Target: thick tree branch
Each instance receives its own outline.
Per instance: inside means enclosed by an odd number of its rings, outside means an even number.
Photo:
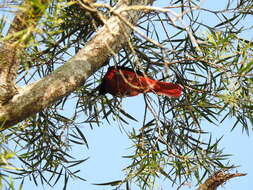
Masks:
[[[42,110],[57,100],[71,92],[84,83],[86,79],[101,67],[108,58],[110,56],[116,52],[127,42],[131,29],[128,25],[124,24],[123,19],[135,25],[141,14],[141,11],[124,11],[124,8],[130,5],[146,5],[151,4],[154,0],[120,0],[114,10],[114,14],[97,33],[95,37],[71,59],[66,63],[51,74],[34,83],[19,90],[19,93],[12,98],[7,104],[0,108],[0,120],[4,128],[6,128]]]
[[[37,23],[45,11],[51,0],[45,0],[35,1],[25,0],[22,6],[24,8],[18,12],[10,26],[6,40],[4,40],[1,48],[0,49],[0,105],[5,103],[15,95],[17,91],[15,87],[16,79],[16,75],[20,62],[19,58],[22,50],[24,48],[32,34],[33,29],[35,28]]]

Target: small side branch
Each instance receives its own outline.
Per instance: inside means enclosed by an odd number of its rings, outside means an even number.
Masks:
[[[223,171],[219,171],[217,172],[206,180],[206,181],[197,188],[197,190],[216,190],[219,186],[223,184],[232,178],[237,177],[243,176],[247,175],[244,173],[233,173],[235,174],[226,173]]]

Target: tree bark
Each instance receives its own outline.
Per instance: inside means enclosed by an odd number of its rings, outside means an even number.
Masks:
[[[132,10],[124,11],[124,8],[130,5],[147,5],[152,4],[153,0],[120,0],[114,9],[114,16],[107,20],[105,24],[97,33],[92,40],[87,43],[77,54],[66,63],[51,74],[34,83],[19,89],[17,94],[6,104],[0,107],[0,119],[3,128],[7,128],[42,110],[64,96],[70,93],[83,84],[87,78],[97,71],[113,53],[119,51],[122,46],[129,40],[127,35],[129,35],[132,30],[130,26],[124,23],[128,22],[134,25],[141,16],[141,11]]]

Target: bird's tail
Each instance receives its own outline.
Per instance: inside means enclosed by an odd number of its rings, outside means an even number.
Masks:
[[[152,90],[154,92],[159,95],[163,95],[171,97],[176,97],[176,98],[180,96],[182,93],[183,89],[181,85],[168,82],[156,81],[156,82]]]

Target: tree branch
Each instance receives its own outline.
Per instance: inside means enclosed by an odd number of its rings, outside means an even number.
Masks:
[[[20,89],[18,94],[13,97],[9,102],[0,108],[0,120],[4,128],[6,128],[44,109],[57,100],[73,91],[84,83],[86,79],[101,67],[107,59],[121,48],[128,40],[131,29],[130,27],[123,23],[121,19],[124,19],[130,23],[135,24],[141,15],[141,11],[124,11],[124,8],[130,5],[146,5],[151,4],[154,0],[120,0],[114,10],[114,14],[97,33],[93,39],[89,42],[72,58],[66,63],[51,74],[32,84]]]
[[[232,178],[241,176],[245,176],[247,174],[241,173],[236,173],[232,174],[226,173],[222,171],[219,171],[217,172],[206,180],[204,183],[199,186],[197,190],[216,190],[219,186],[223,184],[227,181]]]
[[[15,85],[17,72],[20,62],[19,58],[22,50],[25,46],[30,38],[32,34],[32,29],[34,29],[37,23],[41,17],[44,13],[51,0],[42,0],[34,2],[35,1],[25,0],[22,6],[23,9],[18,12],[9,28],[8,35],[4,41],[2,46],[0,49],[0,61],[1,65],[0,70],[0,105],[5,103],[14,96],[17,92]]]

